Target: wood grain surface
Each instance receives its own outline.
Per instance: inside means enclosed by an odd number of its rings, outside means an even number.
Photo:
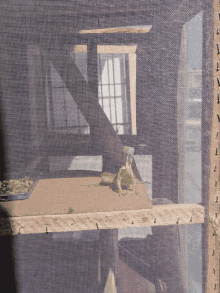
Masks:
[[[213,96],[213,109],[212,126],[211,135],[210,158],[210,169],[209,192],[209,197],[207,213],[206,229],[207,241],[207,247],[206,251],[207,255],[207,268],[206,291],[207,293],[212,292],[220,292],[219,283],[219,230],[218,226],[219,216],[219,206],[218,202],[219,192],[218,193],[219,185],[219,152],[218,148],[219,138],[218,134],[219,130],[219,118],[218,120],[219,108],[218,96],[219,88],[218,79],[219,75],[219,71],[217,71],[217,61],[219,61],[219,56],[217,48],[217,44],[220,40],[219,34],[217,32],[217,28],[220,24],[219,17],[220,8],[220,4],[218,0],[213,0],[214,14],[214,25],[212,37],[212,39],[214,35],[213,54],[213,83],[214,87]]]
[[[7,219],[0,218],[0,235],[17,234],[25,234],[53,232],[82,231],[80,230],[109,229],[115,229],[133,227],[160,226],[163,225],[179,225],[199,223],[204,223],[204,207],[198,204],[169,204],[167,205],[162,205],[154,206],[150,209],[145,209],[121,211],[101,212],[71,214],[67,214],[28,216],[19,217],[19,216],[10,217]]]
[[[102,181],[99,177],[81,177],[79,178],[63,178],[43,179],[38,182],[30,196],[27,200],[24,200],[2,203],[1,204],[7,211],[10,216],[26,216],[47,215],[79,213],[106,212],[115,211],[136,210],[152,208],[151,203],[144,184],[137,184],[137,190],[138,194],[136,194],[130,190],[127,190],[127,195],[123,196],[119,196],[118,192],[111,189],[110,186],[94,186]]]

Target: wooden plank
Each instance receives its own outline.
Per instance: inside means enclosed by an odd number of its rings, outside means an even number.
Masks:
[[[206,236],[207,246],[206,256],[207,260],[206,283],[206,292],[220,292],[219,281],[219,272],[220,274],[219,265],[219,233],[220,235],[219,226],[219,173],[220,175],[219,166],[219,151],[218,147],[219,141],[219,137],[218,133],[220,124],[218,119],[219,109],[218,95],[219,91],[219,86],[217,78],[219,78],[219,72],[220,71],[216,70],[217,66],[217,60],[219,63],[219,55],[218,51],[217,44],[220,40],[219,34],[217,32],[217,28],[219,25],[219,18],[220,4],[218,0],[213,0],[212,4],[214,8],[214,15],[211,16],[214,17],[214,27],[210,27],[210,31],[214,31],[211,37],[214,38],[213,47],[213,52],[208,53],[213,57],[213,92],[212,115],[211,141],[210,150],[210,166],[209,189],[209,196],[207,206]],[[212,65],[208,63],[207,67]],[[210,24],[213,25],[213,22]]]
[[[73,32],[73,33],[86,34],[94,34],[111,33],[148,33],[150,30],[152,26],[149,25],[145,26],[129,27],[117,27],[107,28],[97,29],[81,30]]]
[[[137,45],[129,45],[125,46],[121,45],[98,45],[97,48],[97,52],[98,54],[109,53],[113,53],[119,54],[117,53],[132,54],[136,54],[137,49]]]
[[[17,234],[28,234],[52,232],[61,232],[86,230],[103,229],[114,229],[134,227],[159,226],[164,225],[180,225],[198,223],[204,223],[204,207],[198,204],[170,204],[168,205],[161,205],[155,206],[151,209],[146,209],[123,211],[101,212],[74,214],[46,215],[17,217],[1,218],[0,221],[0,235]]]
[[[118,211],[147,209],[152,207],[151,203],[146,191],[145,185],[140,183],[136,185],[138,194],[136,194],[130,190],[126,190],[127,195],[120,197],[116,189],[115,191],[109,186],[97,186],[101,181],[101,177],[78,177],[76,178],[61,178],[43,179],[39,180],[29,198],[26,200],[4,202],[0,205],[8,211],[8,215],[12,217],[23,216],[32,216],[45,215],[66,214],[71,213],[78,214],[85,213]]]

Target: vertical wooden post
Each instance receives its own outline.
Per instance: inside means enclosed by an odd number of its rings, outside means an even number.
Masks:
[[[107,288],[109,285],[109,283],[111,283],[111,287],[112,291],[110,291],[116,293],[120,293],[119,281],[118,274],[118,263],[119,259],[118,240],[118,231],[117,229],[113,229],[111,230],[100,230],[100,274],[101,280],[100,284],[99,293],[107,293]],[[115,284],[111,282],[115,279]]]
[[[97,97],[98,95],[98,63],[97,48],[97,44],[89,40],[88,44],[87,45],[87,67],[88,85],[89,87]],[[98,97],[97,98],[98,100]]]
[[[88,44],[87,45],[87,68],[88,86],[93,93],[98,103],[98,63],[97,48],[97,44],[89,40]],[[99,146],[98,142],[100,139],[100,135],[101,135],[100,131],[99,126],[98,126],[94,124],[90,124],[90,129],[91,145],[90,150],[92,154],[97,153],[101,153],[102,151]]]
[[[150,48],[152,55],[150,62],[151,69],[149,79],[149,97],[154,100],[154,119],[149,134],[153,136],[152,142],[153,146],[152,152],[153,158],[153,197],[163,198],[167,198],[171,200],[175,203],[178,203],[178,143],[177,120],[177,95],[178,75],[179,59],[181,40],[181,32],[182,28],[181,23],[171,24],[165,24],[162,19],[159,24],[155,24],[155,27],[149,32]]]
[[[99,293],[107,293],[110,288],[111,292],[117,293],[114,282],[116,278],[116,274],[118,258],[119,257],[118,250],[118,229],[110,230],[100,230],[99,256],[100,268],[100,289]],[[97,44],[89,42],[87,46],[87,67],[88,85],[90,89],[98,99],[98,67]],[[96,125],[90,125],[90,133],[92,141],[92,148],[96,148],[96,144],[97,140],[100,135],[99,129],[96,129]],[[104,164],[106,163],[105,156],[104,152],[103,157]]]
[[[209,188],[210,170],[214,167],[210,165],[210,155],[211,131],[213,104],[213,98],[214,94],[213,85],[213,63],[217,60],[213,60],[214,32],[214,23],[213,4],[218,1],[214,1],[204,0],[203,3],[203,28],[202,67],[202,86],[203,84],[202,93],[202,130],[202,167],[203,165],[202,174],[202,203],[207,209],[209,205]],[[203,258],[202,259],[203,266],[202,283],[202,288],[203,292],[209,292],[206,289],[207,283],[208,261],[208,245],[207,228],[208,224],[206,219],[202,230],[203,234],[202,251]],[[216,96],[214,98],[218,99]]]
[[[20,41],[20,36],[14,39],[4,38],[1,43],[1,51],[0,55],[1,63],[0,67],[1,81],[1,110],[4,117],[4,122],[2,126],[4,127],[4,139],[8,146],[5,146],[7,161],[7,172],[9,177],[9,172],[19,172],[23,170],[27,167],[29,159],[29,140],[30,134],[29,119],[30,119],[28,103],[28,83],[27,74],[28,70],[27,61],[27,46]]]

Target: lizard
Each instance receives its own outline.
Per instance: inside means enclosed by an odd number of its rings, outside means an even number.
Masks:
[[[116,184],[119,195],[126,195],[126,192],[122,192],[122,187],[126,186],[126,190],[127,189],[132,186],[132,190],[135,194],[139,194],[136,191],[136,184],[140,183],[144,184],[145,183],[150,183],[148,182],[138,181],[133,172],[132,168],[132,164],[134,153],[134,148],[125,146],[124,145],[123,152],[126,156],[126,160],[124,165],[121,166],[117,174],[113,174],[108,172],[105,172],[101,174],[101,180],[99,183],[95,184],[87,184],[82,186],[90,186],[110,185],[113,190]]]
[[[122,165],[117,174],[115,178],[119,194],[119,197],[122,193],[124,195],[127,193],[123,192],[122,191],[122,187],[123,185],[127,187],[128,189],[131,185],[132,187],[132,191],[136,193],[134,194],[138,194],[136,191],[136,187],[137,181],[138,181],[133,172],[132,168],[132,164],[134,153],[134,149],[135,148],[131,147],[124,146],[123,151],[123,152],[126,156],[126,160],[124,165]]]

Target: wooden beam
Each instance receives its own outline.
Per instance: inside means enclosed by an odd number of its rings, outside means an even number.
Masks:
[[[182,1],[180,1],[178,5],[177,4],[175,9],[171,4],[170,7],[170,13],[167,13],[168,17],[167,18],[167,22],[169,22],[171,24],[177,22],[182,22],[182,24],[186,23],[187,22],[197,15],[198,13],[202,11],[203,7],[203,2],[205,1],[199,0],[192,1],[184,0]]]
[[[50,58],[55,68],[63,80],[66,86],[88,123],[93,129],[93,134],[96,138],[96,143],[95,147],[103,156],[103,171],[113,173],[117,173],[122,164],[122,154],[123,146],[119,137],[116,133],[98,101],[98,96],[91,89],[71,57],[68,51],[57,45],[50,50]],[[133,162],[133,171],[139,181],[141,179],[139,172],[134,161]]]
[[[67,50],[59,49],[61,50],[51,50],[50,58],[55,68],[63,80],[67,88],[87,121],[89,125],[92,125],[93,129],[97,134],[97,141],[96,148],[100,150],[100,152],[108,153],[112,160],[110,164],[113,165],[117,164],[118,161],[121,161],[122,151],[123,147],[119,137],[116,134],[110,122],[98,102],[98,97],[89,87],[87,83],[76,65]],[[111,166],[109,166],[109,171],[110,173]],[[116,169],[111,173],[115,173]]]
[[[46,15],[50,16],[57,15],[67,15],[76,16],[80,14],[87,15],[101,14],[121,12],[125,13],[130,12],[155,11],[157,10],[159,0],[157,0],[152,4],[150,0],[144,1],[133,1],[129,2],[126,0],[122,0],[119,2],[113,2],[110,4],[103,3],[102,0],[91,0],[86,3],[66,3],[66,1],[44,1],[42,5],[38,4],[20,5],[14,5],[10,3],[1,5],[1,11],[9,15],[23,17],[36,15],[41,16]]]
[[[219,138],[218,133],[220,124],[217,116],[220,109],[217,96],[218,98],[219,87],[217,79],[219,77],[219,73],[216,69],[216,62],[220,60],[218,54],[216,43],[220,41],[220,39],[216,29],[219,25],[219,10],[220,6],[219,1],[214,0],[209,2],[205,16],[206,20],[205,33],[210,33],[206,37],[205,41],[204,60],[205,73],[203,85],[206,89],[210,98],[209,102],[213,109],[207,108],[212,114],[212,119],[206,115],[206,120],[208,117],[211,123],[212,121],[211,132],[208,134],[210,138],[209,158],[210,159],[209,182],[209,191],[208,196],[203,200],[206,204],[207,210],[206,233],[206,245],[205,249],[206,249],[204,257],[206,261],[206,269],[205,292],[220,292],[219,279],[219,272],[220,274],[219,263],[220,258],[219,251],[220,230],[219,219],[219,173],[220,175],[219,166],[219,148],[218,150]],[[212,61],[213,65],[211,67],[211,63],[207,61]],[[208,80],[208,87],[206,85]]]
[[[161,226],[168,225],[181,225],[199,223],[204,223],[204,207],[198,204],[169,204],[167,205],[157,205],[150,209],[123,211],[101,212],[90,213],[72,214],[49,215],[29,216],[0,218],[0,235],[17,234],[28,234],[52,232],[61,232],[86,230],[105,229],[116,229],[134,227]]]
[[[179,1],[175,0],[171,5],[169,1],[153,1],[153,3],[149,1],[134,1],[136,2],[121,1],[116,3],[112,3],[107,5],[101,1],[95,4],[90,1],[88,3],[80,4],[76,4],[72,3],[69,5],[62,3],[44,3],[41,5],[26,5],[24,10],[24,6],[7,5],[5,4],[0,6],[1,14],[1,24],[3,32],[9,32],[18,34],[29,35],[36,35],[32,32],[38,30],[40,38],[45,31],[52,30],[59,34],[65,34],[67,31],[71,40],[70,34],[71,30],[79,30],[88,29],[88,25],[84,18],[90,18],[89,25],[89,29],[99,29],[124,26],[149,25],[156,23],[159,18],[163,17],[166,22],[172,23],[178,21],[184,23],[190,19],[202,10],[202,0],[189,1],[185,0]],[[16,23],[16,28],[9,23]],[[160,11],[164,12],[161,14],[158,12]],[[27,21],[29,24],[27,27]]]
[[[130,54],[136,54],[137,46],[138,45],[125,45],[127,46],[119,45],[98,45],[97,48],[97,53],[99,54],[108,53],[119,54],[117,53]]]
[[[127,46],[121,45],[97,45],[97,53],[100,54],[106,53],[115,54],[121,53],[126,54],[136,54],[137,46],[138,45],[125,45]],[[73,52],[76,53],[88,53],[88,49],[87,48],[88,44],[86,45],[73,45]],[[97,64],[96,65],[97,67]]]
[[[81,30],[73,32],[73,33],[86,34],[95,34],[112,33],[148,33],[150,30],[152,26],[151,26],[147,25],[149,26],[145,26],[129,27],[115,27],[107,28],[97,29]]]
[[[178,143],[177,120],[177,97],[178,75],[181,38],[182,27],[181,24],[173,26],[169,24],[165,24],[162,20],[153,31],[154,26],[149,34],[149,46],[150,56],[148,64],[149,64],[148,87],[148,93],[146,97],[146,102],[152,100],[154,101],[154,116],[150,124],[151,125],[147,130],[151,140],[153,161],[153,197],[164,198],[168,198],[178,204]],[[144,136],[148,136],[145,132]],[[140,120],[139,127],[141,128]]]
[[[3,4],[1,5],[1,9],[2,15],[6,15],[12,17],[32,17],[36,15],[37,17],[48,16],[58,16],[62,15],[67,16],[76,16],[80,15],[95,16],[104,16],[107,14],[113,15],[117,13],[136,13],[151,12],[155,15],[158,11],[167,12],[168,10],[175,11],[174,17],[177,16],[186,17],[185,15],[189,13],[196,15],[199,12],[193,13],[199,9],[201,10],[202,2],[201,0],[196,0],[192,2],[187,0],[173,1],[172,4],[167,0],[162,3],[158,0],[154,1],[153,2],[149,0],[145,1],[131,1],[123,0],[111,3],[106,5],[102,0],[91,0],[86,3],[66,3],[66,1],[59,1],[54,2],[48,1],[44,1],[43,4],[35,4],[23,5]]]

